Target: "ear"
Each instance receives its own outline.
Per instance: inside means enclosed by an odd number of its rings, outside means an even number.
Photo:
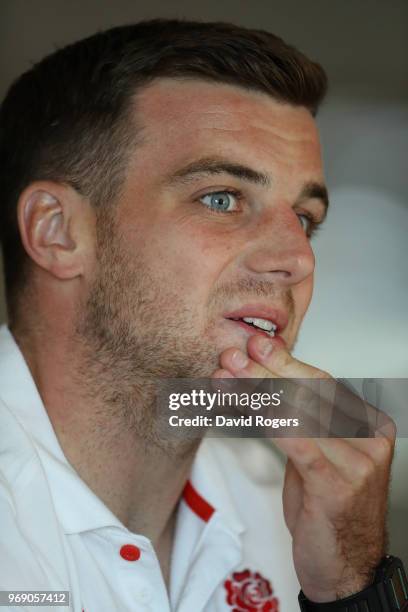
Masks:
[[[40,267],[60,279],[70,279],[83,275],[85,257],[90,246],[89,242],[91,217],[89,201],[67,185],[45,181],[40,181],[30,184],[22,193],[18,202],[18,220],[21,237],[25,249],[33,261]]]

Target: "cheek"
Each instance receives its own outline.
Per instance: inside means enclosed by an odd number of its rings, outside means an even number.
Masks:
[[[184,293],[200,295],[202,300],[206,301],[208,293],[212,291],[214,284],[224,268],[230,249],[223,241],[215,240],[213,236],[208,235],[203,227],[191,228],[184,227],[182,232],[176,225],[172,232],[168,225],[145,238],[145,252],[151,265],[166,285],[174,290],[183,290]]]
[[[215,233],[213,229],[207,233],[202,225],[190,233],[184,242],[185,248],[184,253],[188,258],[187,265],[180,265],[180,258],[176,257],[173,266],[173,278],[183,282],[183,292],[190,309],[194,312],[196,317],[205,325],[217,315],[220,307],[218,302],[215,298],[217,290],[224,284],[224,279],[230,277],[239,247],[231,234],[220,230]]]
[[[192,286],[196,287],[199,292],[205,295],[212,291],[215,284],[225,268],[228,264],[230,248],[217,241],[214,241],[211,237],[207,237],[201,232],[197,232],[185,238],[183,242],[183,247],[181,253],[175,245],[174,258],[174,266],[175,276],[179,275],[185,282]]]

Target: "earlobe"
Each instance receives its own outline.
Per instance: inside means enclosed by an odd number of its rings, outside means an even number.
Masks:
[[[71,233],[73,212],[69,196],[63,186],[47,189],[32,185],[22,193],[18,206],[18,219],[22,241],[29,256],[42,268],[47,270],[57,277],[63,279],[73,278],[79,274],[80,261],[76,243]]]

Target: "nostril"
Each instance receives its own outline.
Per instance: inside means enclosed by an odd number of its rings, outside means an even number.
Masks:
[[[279,275],[283,277],[283,278],[287,278],[291,276],[291,273],[286,270],[271,270],[271,272],[275,275]]]

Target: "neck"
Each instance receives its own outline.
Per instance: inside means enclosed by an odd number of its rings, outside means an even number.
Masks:
[[[103,358],[99,359],[94,349],[64,335],[54,335],[55,342],[45,341],[42,333],[23,334],[12,330],[29,366],[62,449],[67,459],[83,480],[128,529],[149,538],[156,549],[166,548],[174,528],[174,522],[178,501],[190,472],[198,442],[180,446],[164,444],[158,438],[154,419],[152,382],[139,376],[131,379],[123,376],[120,363],[114,368],[108,367]]]

